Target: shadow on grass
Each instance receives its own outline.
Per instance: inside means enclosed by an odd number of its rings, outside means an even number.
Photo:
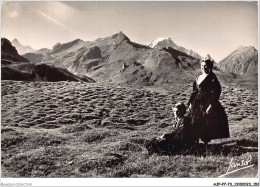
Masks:
[[[152,145],[147,142],[146,143],[146,147],[148,151],[148,154],[151,155],[154,153],[156,153],[160,155],[183,155],[206,156],[214,155],[217,156],[239,156],[248,152],[258,152],[258,142],[246,139],[243,139],[239,140],[233,140],[216,144],[210,144],[206,145],[202,143],[198,144],[195,144],[189,147],[183,148],[179,148],[179,149],[172,147],[168,144],[154,144]]]

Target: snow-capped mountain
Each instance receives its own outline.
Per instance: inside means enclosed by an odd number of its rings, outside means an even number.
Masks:
[[[147,45],[152,48],[156,48],[160,49],[170,47],[174,49],[178,50],[187,54],[196,58],[197,58],[201,59],[202,57],[196,52],[192,50],[187,49],[181,46],[179,46],[175,43],[173,42],[171,38],[165,38],[159,37],[161,38],[158,38],[154,40],[149,44]]]
[[[149,44],[148,45],[149,47],[156,48],[170,47],[174,48],[175,47],[179,47],[170,39],[172,38],[165,38],[159,37],[161,38],[158,38],[154,40]]]

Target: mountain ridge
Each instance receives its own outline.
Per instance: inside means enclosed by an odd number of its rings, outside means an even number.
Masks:
[[[16,51],[20,54],[18,55],[22,55],[28,53],[35,52],[36,50],[29,46],[26,46],[22,45],[16,38],[10,43],[18,50]]]
[[[200,70],[200,59],[192,56],[184,52],[168,46],[163,48],[157,47],[153,48],[149,46],[136,43],[130,40],[122,31],[111,36],[100,38],[90,42],[77,39],[67,43],[57,43],[50,49],[44,48],[39,50],[34,53],[26,54],[28,59],[33,62],[41,62],[49,65],[66,69],[74,74],[78,75],[83,74],[97,81],[101,81],[112,82],[118,84],[124,84],[136,86],[152,86],[175,83],[192,82]],[[214,70],[221,76],[220,79],[224,81],[226,76],[230,79],[239,77],[232,74],[220,72],[218,67],[214,67]]]
[[[43,63],[33,63],[18,54],[16,49],[7,38],[1,38],[1,80],[7,80],[30,81],[46,81],[50,82],[65,81],[76,81],[91,82],[95,82],[94,80],[86,76],[81,76],[72,74],[72,73],[65,69],[48,65]]]
[[[48,54],[50,54],[43,57],[45,63],[60,67],[67,69],[75,74],[84,74],[91,77],[95,80],[99,81],[110,81],[121,84],[144,85],[151,85],[168,82],[176,81],[174,78],[175,75],[181,76],[183,69],[180,65],[180,63],[187,63],[182,61],[182,56],[186,56],[186,60],[191,62],[192,64],[199,63],[200,60],[180,52],[178,53],[179,57],[173,55],[167,51],[162,49],[155,49],[148,46],[132,42],[122,31],[111,36],[104,38],[99,38],[91,42],[86,42],[79,40],[75,40],[71,42],[63,44],[56,44]],[[188,70],[192,71],[192,67],[188,67],[184,70]],[[176,73],[170,73],[169,71],[174,72]]]
[[[234,73],[240,75],[247,76],[254,75],[258,73],[258,51],[252,46],[241,46],[239,47],[233,51],[226,57],[217,64],[217,67],[223,71],[226,72]]]

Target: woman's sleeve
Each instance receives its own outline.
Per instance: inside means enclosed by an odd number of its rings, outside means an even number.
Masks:
[[[194,81],[193,86],[193,91],[191,95],[189,100],[188,105],[189,106],[192,102],[194,100],[195,94],[196,93],[198,89],[196,83],[196,81]]]
[[[194,81],[193,86],[193,93],[197,91],[198,90],[197,86],[196,81]]]
[[[221,86],[216,76],[214,76],[211,80],[210,99],[210,103],[213,104],[217,101],[219,100],[221,92]]]

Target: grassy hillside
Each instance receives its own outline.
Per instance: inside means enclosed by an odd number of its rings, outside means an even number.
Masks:
[[[190,84],[177,84],[160,89],[159,94],[153,87],[143,88],[122,87],[104,83],[56,82],[51,83],[47,82],[2,81],[1,85],[2,97],[1,141],[2,177],[216,177],[225,173],[232,157],[241,159],[248,151],[253,157],[252,163],[257,163],[258,128],[257,121],[257,89],[252,90],[230,84],[223,87],[221,101],[228,115],[229,121],[231,138],[212,141],[206,154],[203,145],[199,149],[188,154],[176,155],[156,155],[148,156],[145,146],[145,142],[153,137],[171,131],[173,115],[171,109],[172,105],[179,101],[187,102],[191,91]]]

